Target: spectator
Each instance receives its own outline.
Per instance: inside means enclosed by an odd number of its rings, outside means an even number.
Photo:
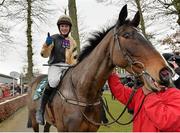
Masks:
[[[10,95],[10,89],[6,86],[4,86],[3,89],[3,97],[9,97]]]
[[[21,94],[21,89],[19,85],[18,85],[15,87],[16,93]]]
[[[149,90],[144,86],[138,88],[131,102],[128,107],[134,110],[134,114],[137,114],[137,112],[139,112],[135,119],[134,118],[133,125],[133,131],[136,132],[179,132],[180,130],[180,90],[179,90],[175,88],[164,88],[166,89],[158,92],[153,92]],[[109,86],[112,92],[116,98],[118,100],[124,104],[126,104],[130,95],[132,91],[132,89],[124,86],[120,81],[118,75],[114,73],[109,76],[108,80]],[[140,111],[138,111],[140,106],[143,100],[145,102],[143,103]],[[160,87],[162,87],[163,86],[156,84]]]
[[[0,88],[0,99],[3,98],[3,91],[1,85]]]
[[[163,53],[163,57],[165,58],[169,65],[169,67],[170,65],[172,69],[173,68],[176,74],[174,78],[176,79],[173,80],[176,87],[176,88],[180,89],[180,56],[178,54],[168,53]]]
[[[173,62],[172,63],[174,67],[174,69],[177,75],[178,75],[177,79],[174,80],[174,83],[177,88],[180,89],[180,68],[176,63],[175,61]]]

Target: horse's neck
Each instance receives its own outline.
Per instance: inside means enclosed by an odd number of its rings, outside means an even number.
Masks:
[[[91,52],[89,56],[84,59],[77,67],[76,72],[80,71],[81,72],[77,75],[76,76],[75,74],[73,79],[75,78],[77,82],[76,87],[78,88],[77,90],[80,96],[85,96],[88,100],[88,96],[91,99],[96,99],[97,96],[98,98],[99,90],[100,92],[104,84],[107,79],[109,74],[112,70],[113,66],[111,61],[110,58],[110,53],[109,49],[110,45],[111,37],[110,35],[107,35],[105,39],[102,40],[100,44],[97,45],[95,49]]]

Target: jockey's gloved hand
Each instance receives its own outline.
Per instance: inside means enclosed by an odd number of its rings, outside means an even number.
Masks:
[[[49,32],[48,32],[46,40],[46,43],[48,46],[51,45],[53,40],[52,37],[51,37]]]

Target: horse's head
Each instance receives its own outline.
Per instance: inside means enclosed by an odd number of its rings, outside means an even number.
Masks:
[[[170,85],[171,81],[172,70],[170,69],[165,61],[158,51],[154,48],[152,44],[145,38],[141,32],[137,27],[139,24],[140,20],[140,16],[139,12],[136,13],[133,19],[134,20],[126,20],[127,14],[127,5],[125,5],[120,12],[118,20],[115,26],[111,31],[113,31],[114,36],[114,40],[112,42],[110,46],[111,48],[110,55],[114,65],[116,65],[126,69],[127,71],[136,75],[137,76],[141,76],[144,81],[145,85],[147,85],[148,86],[150,82],[154,82],[155,81],[161,84],[168,86]],[[156,87],[152,88],[155,89],[159,89]]]

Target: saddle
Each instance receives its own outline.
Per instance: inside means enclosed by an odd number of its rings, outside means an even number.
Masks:
[[[45,77],[41,79],[41,80],[37,86],[34,93],[33,98],[33,100],[37,100],[41,98],[43,93],[46,87],[47,89],[48,85],[48,76],[46,75]],[[49,102],[51,102],[53,98],[56,93],[57,89],[59,85],[54,89],[51,91],[53,91],[52,94],[49,99]],[[69,68],[66,69],[65,68],[62,72],[59,83],[60,84],[67,71]]]

